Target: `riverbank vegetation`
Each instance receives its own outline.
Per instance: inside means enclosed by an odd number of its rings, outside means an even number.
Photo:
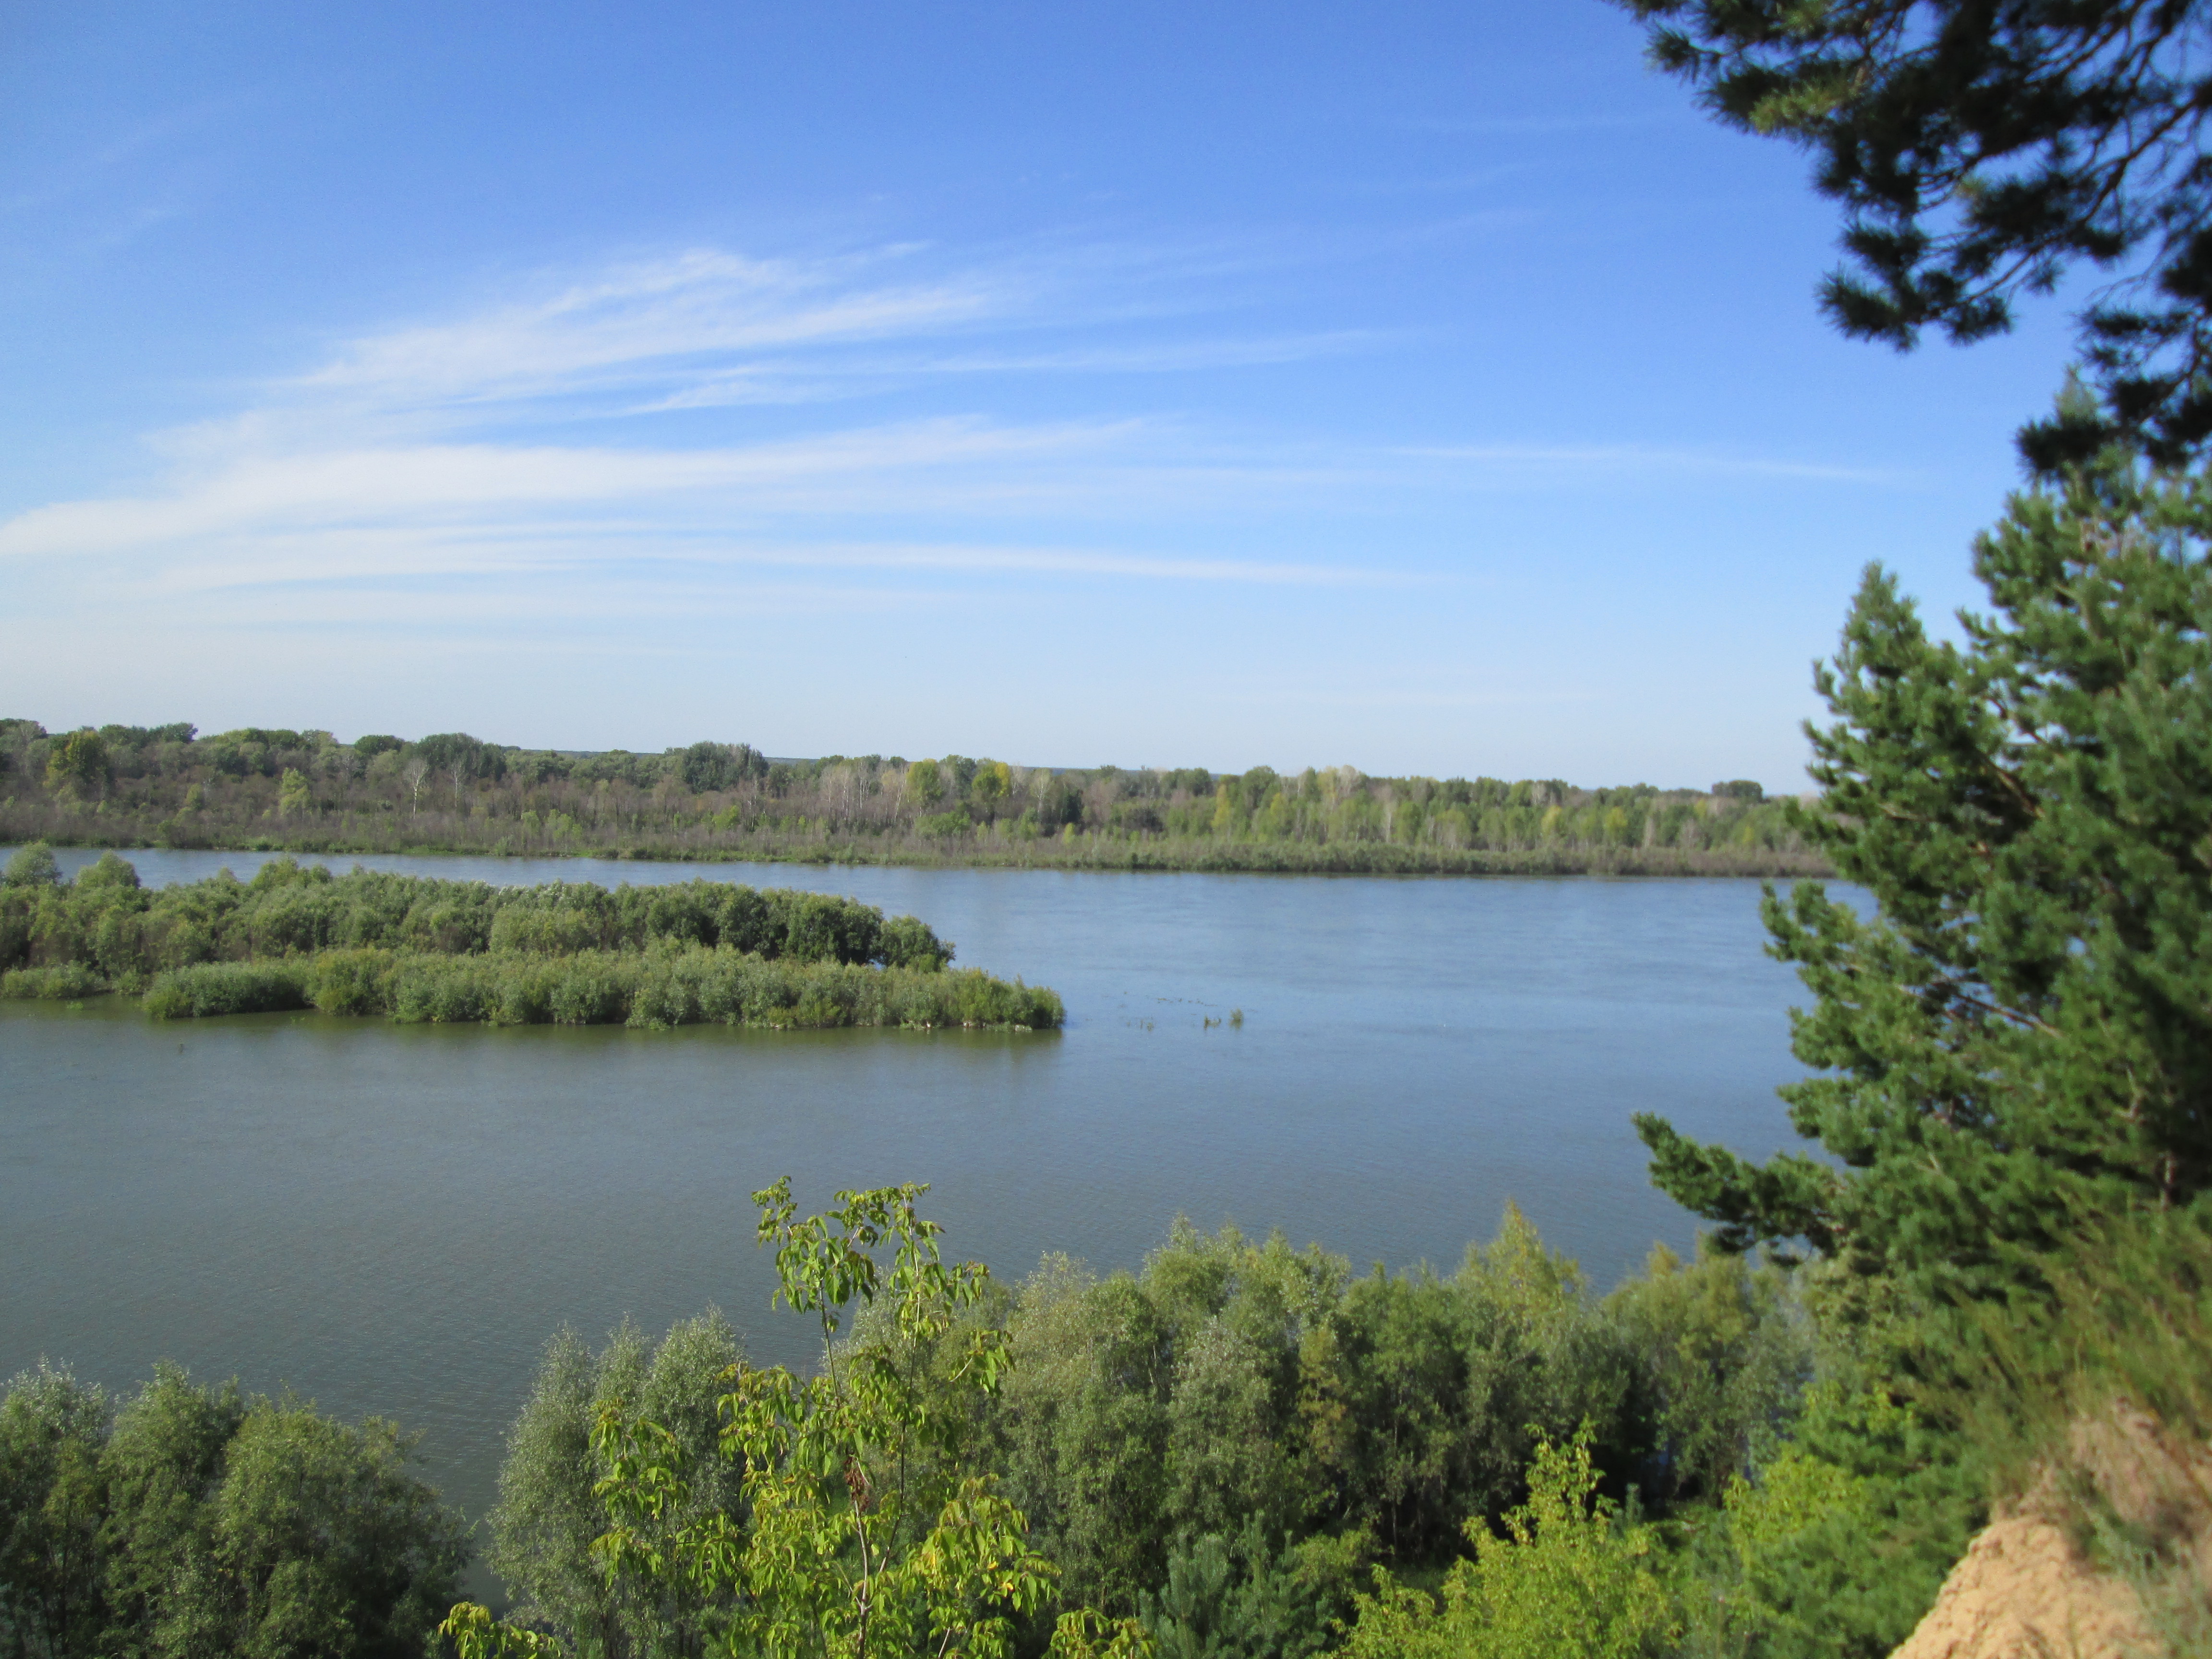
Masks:
[[[46,848],[19,851],[0,879],[0,996],[67,1000],[112,991],[142,994],[150,1016],[179,1018],[313,1007],[335,1014],[380,1014],[403,1023],[618,1024],[652,1028],[701,1023],[792,1027],[866,1025],[1056,1028],[1064,1013],[1054,993],[949,967],[954,949],[923,923],[838,896],[699,880],[647,889],[561,883],[526,889],[356,871],[345,875],[278,858],[244,883],[225,872],[198,883],[148,890],[128,862],[109,853],[65,884]]]
[[[1321,1249],[1179,1224],[1137,1270],[1100,1273],[1057,1255],[1010,1286],[971,1263],[940,1265],[914,1188],[855,1194],[804,1221],[781,1185],[762,1194],[766,1242],[825,1342],[811,1376],[751,1364],[731,1325],[711,1309],[654,1340],[626,1326],[597,1346],[556,1333],[508,1434],[496,1501],[477,1543],[512,1601],[505,1619],[460,1603],[446,1626],[461,1655],[669,1656],[756,1650],[741,1638],[781,1626],[792,1652],[921,1653],[956,1626],[971,1650],[1308,1659],[1319,1654],[1791,1659],[1879,1659],[1911,1630],[1983,1516],[2047,1468],[2051,1448],[2118,1398],[2156,1402],[2179,1434],[2212,1433],[2200,1356],[2212,1325],[2212,1242],[2200,1217],[2172,1215],[2106,1236],[2040,1317],[1949,1326],[1968,1346],[1944,1353],[1926,1320],[1841,1259],[1756,1260],[1708,1243],[1689,1261],[1656,1249],[1644,1268],[1602,1296],[1515,1210],[1452,1270],[1358,1271]],[[162,1372],[123,1413],[63,1372],[15,1378],[0,1414],[0,1633],[29,1653],[185,1655],[200,1598],[219,1590],[267,1626],[281,1606],[307,1639],[276,1629],[222,1650],[275,1654],[425,1652],[423,1607],[457,1582],[464,1528],[405,1475],[388,1425],[356,1431]],[[2180,1630],[2194,1604],[2171,1512],[2167,1534],[2106,1537]],[[285,1527],[349,1480],[355,1507],[321,1522],[341,1571],[284,1577]],[[199,1448],[165,1488],[164,1532],[127,1518],[143,1497],[142,1421]],[[250,1459],[220,1453],[251,1410],[319,1449]],[[242,1583],[208,1580],[262,1526],[272,1530]],[[2102,1517],[2087,1485],[2065,1497],[2085,1527]],[[161,1571],[127,1555],[151,1532]],[[875,1635],[854,1644],[864,1588]],[[313,1644],[342,1614],[345,1640]],[[792,1552],[794,1513],[813,1547]]]
[[[1022,1551],[1050,1565],[1048,1592],[1008,1623],[1016,1651],[1041,1651],[1066,1618],[1086,1611],[1166,1654],[1308,1656],[1335,1650],[1384,1569],[1396,1607],[1461,1558],[1469,1518],[1505,1522],[1556,1488],[1580,1516],[1637,1487],[1644,1530],[1724,1525],[1732,1483],[1785,1442],[1802,1414],[1808,1382],[1837,1374],[1790,1275],[1712,1250],[1689,1262],[1657,1250],[1644,1272],[1602,1297],[1514,1211],[1452,1272],[1359,1273],[1321,1249],[1179,1226],[1139,1271],[1097,1275],[1066,1256],[1050,1256],[1021,1285],[1006,1287],[969,1265],[959,1299],[924,1298],[926,1319],[881,1276],[882,1294],[849,1293],[856,1321],[829,1331],[822,1376],[896,1402],[899,1419],[928,1431],[848,1449],[834,1486],[866,1491],[864,1514],[883,1517],[879,1557],[916,1548],[956,1493],[980,1484],[1022,1518]],[[713,1313],[678,1325],[657,1346],[626,1328],[596,1352],[569,1333],[555,1339],[510,1437],[488,1551],[515,1599],[514,1621],[578,1653],[711,1651],[757,1594],[737,1565],[758,1542],[760,1504],[775,1465],[752,1462],[729,1426],[774,1384]],[[1665,1626],[1717,1587],[1714,1565],[1639,1545]],[[648,1538],[636,1536],[647,1492],[661,1500]]]
[[[184,1655],[322,1656],[324,1659],[416,1659],[432,1648],[469,1556],[468,1528],[410,1468],[409,1441],[389,1422],[343,1425],[296,1399],[247,1397],[234,1385],[205,1387],[165,1364],[137,1391],[118,1397],[44,1364],[11,1381],[0,1404],[0,1652],[42,1659],[145,1659]]]
[[[1787,809],[1749,781],[1720,782],[1709,790],[1575,787],[1561,781],[1366,776],[1351,767],[1215,775],[1204,769],[1030,768],[955,755],[911,762],[874,756],[770,763],[748,744],[703,742],[657,755],[522,750],[456,734],[337,741],[329,732],[252,728],[201,738],[189,723],[50,733],[35,720],[0,720],[0,839],[73,846],[229,848],[317,854],[472,851],[507,854],[1291,872],[1805,874],[1825,867]]]

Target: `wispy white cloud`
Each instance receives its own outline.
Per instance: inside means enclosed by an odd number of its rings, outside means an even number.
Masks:
[[[949,375],[1166,373],[1293,362],[1376,346],[1386,336],[1358,329],[1255,336],[1224,324],[1218,287],[1238,265],[1231,252],[1205,245],[1169,252],[1104,245],[1018,251],[951,264],[925,246],[901,246],[810,258],[758,258],[711,248],[621,263],[580,279],[538,281],[527,296],[499,300],[453,318],[386,329],[340,343],[323,364],[271,390],[276,401],[303,414],[471,422],[561,415],[610,417],[741,404],[817,401]]]
[[[1856,469],[1659,447],[1254,441],[1173,417],[1016,419],[965,414],[842,422],[817,409],[771,417],[745,405],[817,403],[933,381],[986,390],[989,377],[1159,374],[1306,361],[1395,343],[1370,330],[1245,333],[1194,313],[1172,290],[1194,269],[1216,278],[1236,251],[1202,248],[1183,261],[1121,248],[1024,253],[957,266],[927,248],[891,247],[811,259],[762,259],[713,249],[630,261],[436,319],[360,334],[228,416],[156,435],[161,475],[133,490],[40,506],[0,522],[0,561],[79,574],[237,623],[260,615],[304,626],[393,626],[442,591],[441,627],[536,617],[674,619],[735,605],[792,607],[1037,584],[1225,584],[1276,588],[1374,587],[1435,581],[1370,544],[1316,557],[1310,537],[1272,550],[1259,528],[1431,496],[1656,475],[1874,482],[1882,476]],[[1240,556],[1192,552],[1200,521],[1231,525]]]
[[[485,443],[350,447],[234,456],[157,495],[51,505],[0,524],[0,556],[107,552],[226,534],[377,522],[471,521],[495,530],[500,517],[625,503],[682,511],[690,497],[719,493],[729,506],[786,509],[817,501],[823,484],[847,492],[902,473],[939,473],[1097,449],[1126,427],[993,427],[969,420],[939,420],[741,447],[678,449],[558,447]]]
[[[454,320],[398,328],[348,343],[329,363],[294,382],[294,391],[388,410],[424,409],[557,398],[659,380],[729,374],[731,356],[932,335],[1014,313],[1024,300],[1012,274],[975,271],[902,281],[895,274],[899,252],[811,261],[757,259],[704,249],[619,266],[531,301],[495,306]]]
[[[1459,444],[1406,447],[1401,453],[1431,460],[1461,463],[1492,470],[1620,476],[1663,473],[1868,483],[1897,483],[1908,476],[1891,469],[1874,469],[1713,450],[1635,445]]]
[[[865,355],[838,361],[814,360],[798,364],[768,358],[713,374],[653,403],[637,405],[630,412],[645,413],[744,404],[811,401],[851,394],[857,386],[879,389],[931,377],[1056,374],[1167,374],[1219,368],[1285,365],[1376,348],[1395,337],[1378,330],[1340,330],[1293,335],[1018,350],[999,349],[920,356]]]
[[[622,609],[633,609],[649,591],[657,607],[671,594],[759,591],[773,583],[763,572],[799,572],[833,579],[844,573],[981,579],[1047,577],[1121,581],[1317,586],[1433,585],[1434,577],[1302,562],[1178,557],[1115,549],[924,542],[841,544],[802,541],[670,540],[650,526],[599,526],[587,535],[514,532],[496,541],[436,532],[392,531],[264,538],[220,556],[180,568],[157,580],[161,591],[181,596],[196,592],[289,592],[309,600],[332,589],[413,591],[423,585],[529,576],[568,579],[600,574],[621,575]]]

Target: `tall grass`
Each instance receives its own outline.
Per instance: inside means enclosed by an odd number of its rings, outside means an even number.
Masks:
[[[107,993],[109,983],[88,965],[73,963],[50,967],[15,969],[0,975],[0,998],[13,1000],[70,1000]]]
[[[580,950],[559,957],[513,950],[464,955],[369,949],[332,951],[292,960],[207,963],[161,973],[145,998],[149,1016],[168,1018],[312,1006],[333,1014],[383,1014],[399,1023],[523,1024],[623,1024],[651,1030],[702,1023],[781,1029],[869,1026],[1053,1029],[1063,1023],[1064,1007],[1055,993],[969,970],[913,969],[767,958],[723,945],[635,951]]]
[[[309,1006],[304,962],[208,962],[158,975],[144,999],[148,1015],[156,1018],[196,1018],[300,1009]]]

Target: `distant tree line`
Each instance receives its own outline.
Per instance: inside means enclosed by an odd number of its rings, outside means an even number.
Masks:
[[[315,852],[462,848],[508,853],[1130,866],[1164,867],[1474,872],[1504,869],[1805,873],[1822,867],[1787,802],[1767,800],[1757,783],[1729,781],[1705,790],[1573,787],[1563,781],[1368,776],[1350,767],[1217,775],[1202,769],[1049,769],[955,755],[911,761],[872,755],[772,763],[750,744],[702,742],[657,755],[522,750],[449,732],[410,741],[380,734],[342,744],[327,732],[250,728],[201,738],[190,724],[49,732],[35,721],[0,720],[0,836],[65,844],[282,848]]]

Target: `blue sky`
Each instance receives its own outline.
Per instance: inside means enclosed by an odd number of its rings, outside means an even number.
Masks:
[[[1967,545],[2018,480],[2010,434],[2057,387],[2068,337],[2055,306],[1990,345],[1899,355],[1833,337],[1811,301],[1836,230],[1796,152],[1721,131],[1642,64],[1635,28],[1596,0],[1371,6],[1089,3],[205,6],[28,3],[0,24],[0,710],[61,725],[179,719],[651,749],[714,735],[783,754],[969,752],[1040,764],[1305,765],[1698,786],[1733,775],[1800,787],[1810,659],[1829,650],[1860,567],[1881,558],[1939,614],[1972,599]]]

